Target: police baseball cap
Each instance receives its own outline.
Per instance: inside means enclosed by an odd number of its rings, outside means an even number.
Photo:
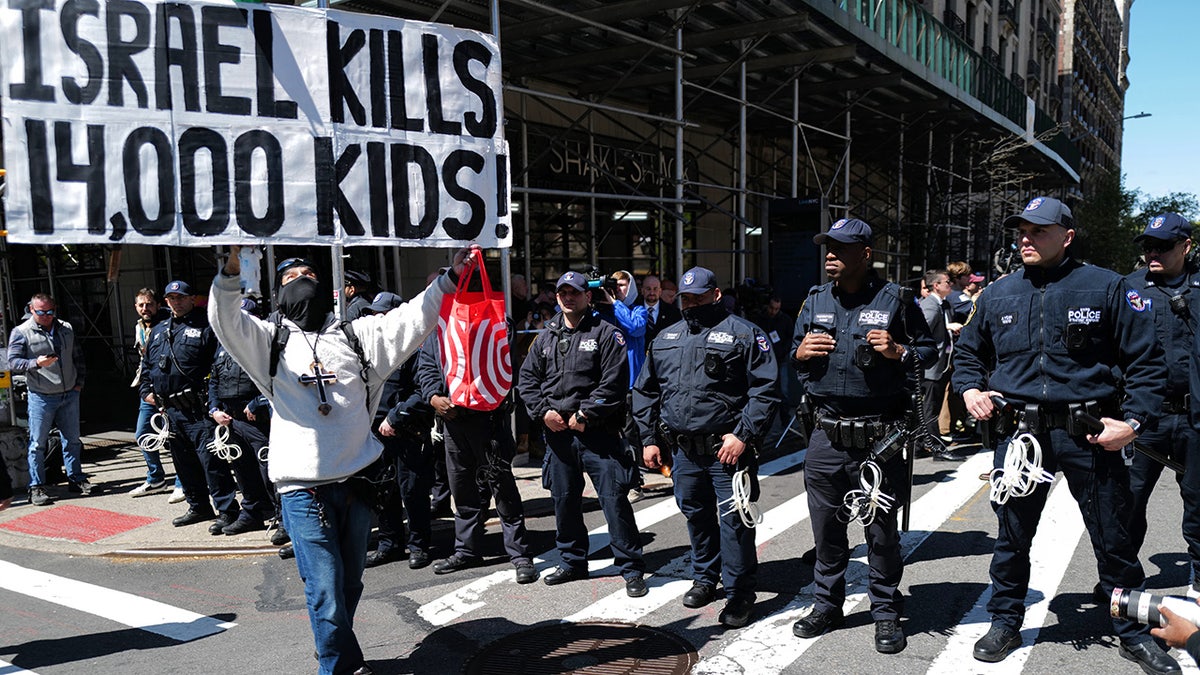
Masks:
[[[350,285],[363,288],[371,286],[371,279],[367,274],[356,271],[346,271],[344,275],[346,285]]]
[[[1007,217],[1003,222],[1004,228],[1018,228],[1023,221],[1039,225],[1058,225],[1069,229],[1074,228],[1074,220],[1070,209],[1058,199],[1040,196],[1032,199],[1026,206],[1022,213]]]
[[[1134,241],[1138,242],[1150,238],[1169,241],[1187,239],[1191,237],[1192,231],[1192,224],[1181,215],[1173,212],[1168,212],[1153,217],[1147,225],[1143,233],[1135,237]]]
[[[166,285],[163,295],[164,298],[171,295],[191,296],[196,294],[187,282],[180,280],[174,280]]]
[[[587,282],[585,276],[577,272],[569,271],[561,275],[555,287],[556,290],[564,286],[569,286],[579,291],[583,292],[587,290]]]
[[[815,235],[813,239],[815,244],[822,245],[831,239],[843,243],[859,243],[869,246],[873,245],[873,235],[871,227],[864,221],[857,219],[840,219],[831,225],[829,230]]]
[[[717,288],[716,275],[710,270],[703,267],[693,267],[684,273],[680,280],[678,288],[678,293],[683,294],[703,294],[713,289]]]
[[[376,294],[372,302],[367,309],[374,313],[379,314],[385,313],[403,304],[403,299],[394,293],[384,291]]]

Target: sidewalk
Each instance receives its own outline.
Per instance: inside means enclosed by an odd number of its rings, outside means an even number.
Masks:
[[[98,437],[84,437],[84,470],[95,489],[90,497],[68,493],[65,482],[48,488],[55,504],[41,507],[30,505],[25,489],[17,488],[11,507],[0,513],[0,545],[77,556],[168,557],[174,556],[273,555],[278,548],[270,544],[265,530],[237,536],[209,535],[208,522],[177,528],[170,521],[187,510],[186,503],[168,504],[169,491],[132,499],[127,493],[145,480],[145,464],[130,432],[110,432]],[[512,468],[528,517],[545,516],[553,511],[549,493],[541,486],[541,466],[528,467],[528,455],[518,455]],[[647,473],[645,492],[670,491],[672,481],[656,473]],[[452,518],[435,519],[434,530],[453,527]],[[489,528],[498,528],[499,520],[489,520]],[[588,484],[584,497],[595,497]],[[170,472],[169,456],[163,456]],[[587,503],[589,509],[598,505]]]

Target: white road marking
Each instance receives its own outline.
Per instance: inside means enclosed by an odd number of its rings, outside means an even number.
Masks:
[[[469,613],[486,605],[485,594],[491,588],[507,582],[516,582],[513,571],[505,569],[480,578],[422,605],[418,610],[418,615],[433,626],[444,626]],[[641,531],[680,513],[672,497],[635,512],[637,527]],[[771,476],[798,465],[803,462],[807,450],[801,450],[763,464],[759,470],[759,479]],[[589,556],[610,545],[611,540],[606,523],[589,532]],[[561,560],[556,550],[552,550],[532,562],[542,571],[555,567]],[[611,558],[606,561],[589,561],[589,570],[595,572],[611,565]]]
[[[1041,628],[1045,623],[1049,606],[1070,563],[1085,528],[1078,506],[1065,482],[1060,480],[1049,496],[1030,551],[1031,585],[1025,600],[1028,606],[1021,630],[1022,645],[1000,663],[992,664],[978,661],[972,657],[974,643],[986,634],[992,623],[987,607],[994,588],[989,585],[971,609],[958,624],[943,650],[927,672],[951,675],[968,672],[979,673],[1020,673],[1030,655]]]
[[[26,568],[0,560],[0,587],[8,590],[104,618],[131,627],[140,629],[180,641],[185,642],[221,632],[236,625],[135,595],[63,577]]]
[[[804,614],[812,602],[813,584],[809,584],[786,606],[774,614],[753,623],[725,643],[717,653],[701,661],[692,671],[696,675],[707,673],[727,675],[737,673],[778,674],[805,653],[819,638],[801,639],[792,635],[792,624]],[[906,558],[964,504],[985,486],[977,477],[992,466],[992,452],[981,452],[967,459],[947,479],[930,489],[913,506],[909,532],[901,533],[901,554]],[[866,596],[868,567],[865,563],[866,543],[859,545],[851,555],[862,563],[849,566],[846,576],[847,597],[843,608],[846,613],[853,612]]]
[[[26,670],[4,661],[0,660],[0,675],[38,675],[33,671]]]

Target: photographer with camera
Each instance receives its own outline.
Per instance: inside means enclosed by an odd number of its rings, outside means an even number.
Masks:
[[[1077,235],[1071,210],[1056,198],[1034,197],[1022,212],[1004,220],[1005,227],[1019,229],[1017,239],[1023,262],[1022,270],[996,281],[982,294],[958,341],[951,384],[975,419],[991,426],[997,476],[993,489],[998,528],[990,572],[993,591],[987,608],[991,616],[991,630],[974,645],[976,660],[999,663],[1022,644],[1021,629],[1031,573],[1030,550],[1055,474],[1060,469],[1078,504],[1095,552],[1102,591],[1106,597],[1117,587],[1137,589],[1144,583],[1144,574],[1128,531],[1125,510],[1132,499],[1122,448],[1131,443],[1142,429],[1152,429],[1161,411],[1163,384],[1169,378],[1144,298],[1117,273],[1077,261],[1068,250]],[[1147,627],[1115,616],[1111,624],[1120,641],[1119,654],[1149,673],[1176,673],[1180,666],[1152,640]],[[1031,456],[1041,457],[1034,469],[1049,480],[1019,487],[1003,469]],[[1084,425],[1081,413],[1099,418],[1104,430],[1097,434]]]
[[[910,489],[905,458],[885,439],[904,427],[912,400],[909,374],[917,363],[927,363],[935,359],[935,346],[918,305],[902,298],[900,287],[872,274],[872,229],[859,219],[842,219],[814,238],[814,243],[825,246],[825,270],[831,281],[811,289],[799,313],[794,330],[792,360],[815,415],[804,470],[816,550],[814,577],[816,589],[813,611],[793,625],[794,635],[812,639],[842,625],[846,570],[851,556],[846,527],[853,518],[864,525],[869,554],[871,615],[875,623],[875,649],[888,655],[902,651],[908,643],[900,625],[902,561],[896,511],[891,505],[904,502]],[[866,516],[860,516],[852,492],[864,477],[875,484]]]
[[[1165,354],[1168,374],[1161,416],[1156,427],[1142,432],[1139,444],[1185,466],[1184,474],[1177,477],[1183,502],[1182,533],[1188,549],[1191,584],[1188,592],[1191,597],[1200,597],[1200,459],[1192,460],[1187,456],[1198,449],[1200,434],[1188,421],[1188,408],[1194,319],[1200,312],[1192,310],[1200,301],[1200,271],[1186,262],[1191,246],[1192,224],[1176,212],[1156,215],[1135,239],[1143,250],[1147,266],[1126,276],[1127,285],[1141,296],[1147,319],[1152,317],[1156,337]],[[1128,516],[1128,529],[1135,551],[1140,551],[1147,529],[1147,508],[1151,494],[1164,468],[1163,464],[1140,452],[1134,454],[1130,468],[1130,487],[1134,500]]]

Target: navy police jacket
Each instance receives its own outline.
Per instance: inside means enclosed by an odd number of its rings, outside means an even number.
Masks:
[[[1160,276],[1149,272],[1146,267],[1125,276],[1126,284],[1139,294],[1148,309],[1146,313],[1152,313],[1158,343],[1163,349],[1168,374],[1165,393],[1167,397],[1181,400],[1189,393],[1191,369],[1190,365],[1196,317],[1200,317],[1200,271],[1190,269],[1184,274],[1181,285],[1176,288],[1166,286]],[[1185,303],[1176,310],[1171,308],[1171,297],[1180,295]]]
[[[629,366],[623,332],[589,310],[574,330],[565,326],[561,312],[545,322],[546,331],[536,337],[522,366],[518,382],[518,391],[532,419],[541,420],[549,410],[557,411],[565,420],[578,410],[588,421],[589,429],[600,419],[605,428],[616,430],[624,424],[626,396],[629,390]]]
[[[195,308],[181,318],[172,317],[155,325],[150,334],[142,364],[143,377],[140,382],[139,393],[143,400],[150,392],[154,392],[158,401],[162,405],[166,396],[178,393],[191,386],[202,397],[207,394],[205,379],[211,371],[218,342],[209,325],[207,314],[203,308]]]
[[[392,427],[424,434],[432,426],[433,412],[423,394],[417,378],[417,366],[420,355],[419,351],[406,360],[385,382],[379,407],[375,413],[374,424],[376,429],[385,418]],[[436,342],[436,335],[429,341]]]
[[[1144,297],[1115,272],[1067,258],[1055,269],[1027,268],[992,283],[977,300],[975,311],[962,331],[954,357],[953,390],[960,395],[969,389],[994,390],[1019,401],[1061,404],[1090,400],[1116,399],[1120,393],[1119,373],[1124,373],[1124,416],[1145,424],[1158,418],[1167,374],[1162,351],[1155,338],[1152,313]]]
[[[208,403],[209,411],[222,410],[238,417],[247,403],[259,396],[261,393],[245,371],[224,348],[220,347],[216,352],[208,385]]]
[[[692,326],[684,319],[662,330],[655,338],[633,390],[633,413],[643,445],[658,445],[657,428],[660,420],[674,432],[693,435],[733,433],[740,441],[758,443],[768,430],[776,407],[782,401],[776,385],[778,370],[769,339],[758,327],[736,315],[727,315],[711,327]]]
[[[797,369],[802,385],[817,407],[845,416],[899,414],[909,410],[913,379],[908,378],[914,367],[936,360],[936,346],[919,306],[902,300],[899,286],[870,274],[863,289],[855,293],[846,293],[832,281],[811,289],[797,317],[790,353],[793,366]],[[809,332],[825,332],[835,338],[835,350],[826,356],[812,358],[805,362],[795,360],[794,353]],[[905,347],[906,352],[902,360],[890,359],[875,351],[866,341],[867,332],[876,329],[887,330],[895,342]],[[861,348],[873,354],[873,364],[863,369],[857,359]]]

